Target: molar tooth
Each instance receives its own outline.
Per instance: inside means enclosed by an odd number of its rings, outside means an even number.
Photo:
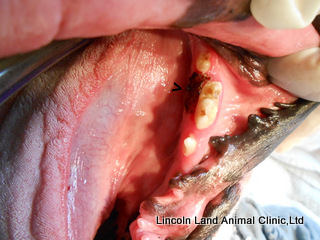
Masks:
[[[272,82],[295,95],[301,98],[313,101],[320,101],[320,48],[311,48],[306,50],[305,50],[282,57],[276,58],[269,58],[267,68]]]
[[[210,126],[214,121],[218,110],[219,98],[222,90],[222,86],[220,82],[214,82],[208,81],[204,86],[201,91],[196,108],[195,113],[195,119],[196,127],[199,129],[204,129]]]
[[[210,57],[210,53],[201,53],[198,57],[196,61],[196,67],[199,72],[204,73],[208,72],[208,71],[211,67]]]
[[[264,26],[268,28],[277,29],[296,29],[303,28],[309,25],[314,19],[318,13],[320,8],[320,0],[252,0],[250,7],[252,14],[257,21]]]
[[[184,140],[183,151],[183,152],[185,156],[189,156],[195,152],[197,146],[197,142],[193,135],[192,134]]]

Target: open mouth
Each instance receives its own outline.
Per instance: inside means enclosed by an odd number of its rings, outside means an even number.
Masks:
[[[8,170],[14,174],[4,180],[14,197],[5,203],[8,208],[9,235],[13,238],[19,232],[27,237],[57,239],[183,239],[202,239],[213,235],[217,230],[216,226],[208,227],[198,226],[195,222],[185,225],[163,224],[163,219],[167,219],[212,217],[228,213],[236,203],[240,194],[242,177],[269,154],[317,104],[300,100],[268,81],[268,76],[265,66],[266,56],[279,56],[297,51],[296,39],[291,36],[287,40],[287,49],[274,47],[282,36],[275,36],[273,41],[263,46],[247,40],[245,34],[215,33],[219,41],[201,37],[178,30],[131,30],[116,36],[97,39],[89,46],[64,60],[34,81],[11,103],[1,127],[1,141],[2,157],[8,164]],[[316,43],[308,40],[299,47],[306,48]],[[204,30],[200,28],[189,30],[196,34]],[[183,90],[172,91],[177,83]],[[257,37],[263,38],[260,33],[250,33]]]

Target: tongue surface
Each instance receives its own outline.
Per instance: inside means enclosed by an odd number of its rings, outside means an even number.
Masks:
[[[7,172],[15,172],[15,178],[10,175],[3,176],[11,193],[15,196],[4,203],[5,208],[14,210],[8,212],[9,235],[13,236],[22,232],[31,237],[64,239],[68,237],[88,239],[93,237],[102,222],[109,217],[114,206],[114,212],[118,214],[118,237],[125,231],[129,219],[133,220],[139,213],[139,204],[147,199],[156,199],[161,205],[165,203],[177,207],[169,209],[170,216],[201,216],[207,203],[223,189],[214,189],[207,195],[192,192],[187,196],[181,191],[168,190],[169,180],[178,175],[189,174],[209,150],[208,139],[213,135],[238,134],[246,130],[246,119],[249,114],[259,114],[258,109],[262,107],[272,107],[274,102],[291,102],[294,98],[273,85],[257,88],[241,77],[215,52],[197,38],[178,31],[131,31],[116,37],[98,40],[78,56],[71,57],[37,79],[16,99],[1,126],[1,152],[6,153],[1,160],[9,163],[9,159],[15,159],[7,166]],[[208,54],[211,65],[205,76],[209,82],[219,82],[222,87],[216,119],[207,129],[199,129],[195,126],[194,113],[185,111],[185,93],[190,78],[194,72],[204,75],[197,70],[196,58],[203,53]],[[137,239],[150,234],[161,238],[184,236],[191,232],[195,226],[191,225],[186,229],[158,226],[154,222],[157,211],[146,206],[147,200],[140,209],[141,216],[131,226],[132,237]],[[187,157],[183,152],[183,142],[192,133],[197,143],[195,152]],[[174,81],[182,87],[182,91],[173,92]],[[26,174],[32,176],[32,181],[28,182],[23,179]],[[18,214],[27,207],[32,210],[22,215]],[[30,141],[32,152],[24,143],[26,139]],[[11,132],[20,129],[13,140]],[[216,163],[212,161],[206,168]]]

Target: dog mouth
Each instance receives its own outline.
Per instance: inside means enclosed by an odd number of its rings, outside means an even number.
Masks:
[[[2,161],[8,163],[7,174],[3,174],[6,184],[5,192],[10,192],[16,197],[5,203],[6,209],[14,209],[8,213],[9,235],[13,236],[18,231],[37,238],[104,239],[204,239],[214,234],[220,225],[198,225],[194,222],[186,225],[172,224],[162,224],[161,219],[214,217],[227,215],[240,197],[242,177],[267,157],[276,146],[316,107],[317,103],[300,100],[268,81],[268,76],[265,66],[267,47],[260,47],[259,54],[247,49],[230,44],[237,40],[233,39],[219,41],[198,36],[178,30],[131,30],[116,36],[97,39],[89,46],[64,60],[32,82],[6,109],[7,117],[2,121],[1,136]],[[22,211],[27,217],[22,222],[16,223]],[[270,55],[282,55],[270,47]],[[172,91],[176,84],[181,87],[181,91]]]

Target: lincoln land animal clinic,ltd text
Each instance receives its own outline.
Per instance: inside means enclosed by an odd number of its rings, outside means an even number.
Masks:
[[[199,217],[195,216],[194,218],[188,217],[182,216],[184,217],[170,217],[156,216],[156,225],[189,225],[193,224],[198,225],[205,225],[228,224],[259,224],[266,225],[270,224],[283,225],[300,225],[304,224],[304,216],[297,217],[299,216],[291,216],[288,218],[278,216],[278,217],[265,216],[239,217],[235,216],[231,217],[227,217],[225,216],[220,219],[219,220],[218,216],[212,218],[208,217]]]

